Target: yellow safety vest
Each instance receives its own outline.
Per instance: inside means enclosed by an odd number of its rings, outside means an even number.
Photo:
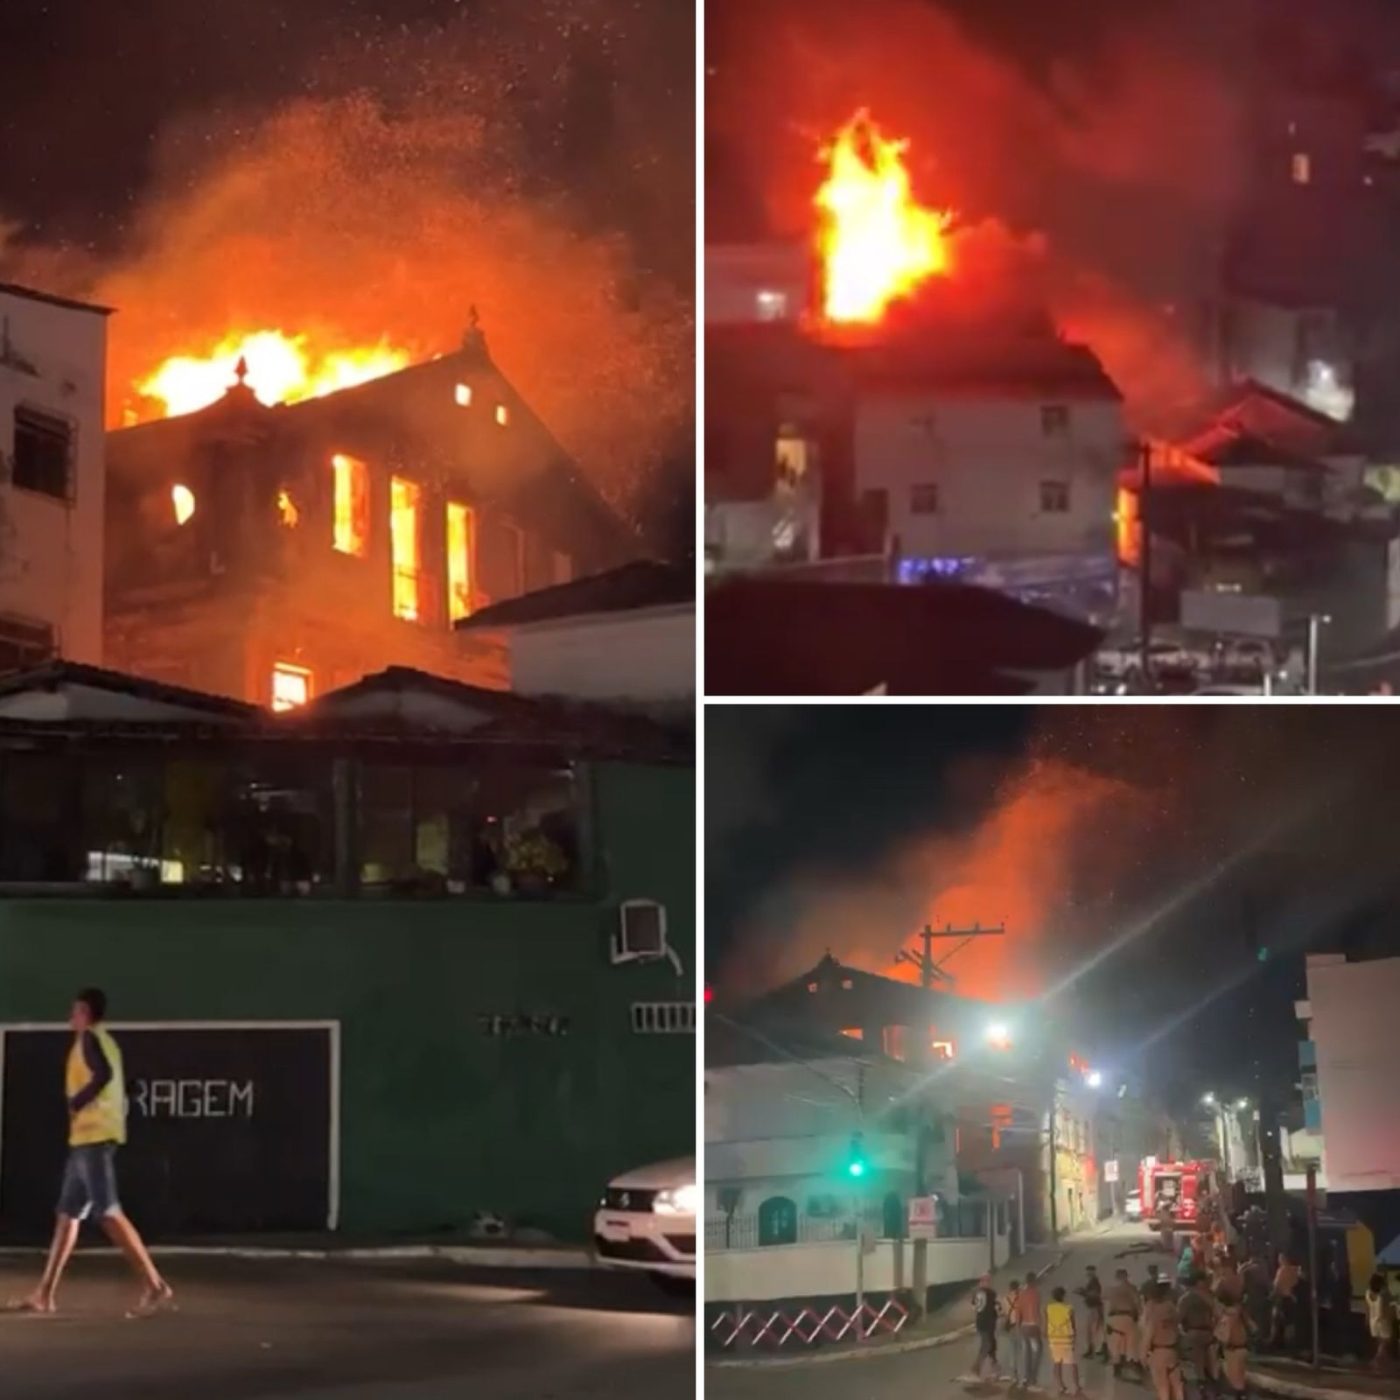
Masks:
[[[69,1146],[79,1146],[107,1142],[122,1143],[126,1142],[126,1100],[122,1056],[115,1040],[105,1028],[99,1025],[91,1028],[112,1070],[112,1078],[98,1096],[70,1118]],[[75,1036],[66,1064],[65,1089],[69,1101],[91,1082],[92,1077],[82,1052],[80,1036]]]
[[[1074,1315],[1072,1306],[1068,1303],[1052,1302],[1046,1306],[1047,1339],[1051,1341],[1072,1341],[1074,1337]]]

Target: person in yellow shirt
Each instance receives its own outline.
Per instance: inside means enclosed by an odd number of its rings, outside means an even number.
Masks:
[[[1052,1292],[1052,1301],[1046,1305],[1046,1322],[1045,1333],[1051,1356],[1053,1371],[1059,1395],[1082,1396],[1076,1356],[1076,1325],[1073,1307],[1066,1300],[1066,1289],[1058,1285]]]
[[[46,1265],[38,1285],[30,1295],[7,1305],[10,1311],[54,1313],[57,1288],[76,1244],[82,1220],[93,1218],[142,1281],[142,1293],[130,1316],[144,1316],[173,1306],[173,1291],[156,1268],[136,1228],[122,1210],[118,1196],[114,1160],[117,1148],[126,1141],[126,1100],[122,1056],[116,1042],[103,1023],[108,1001],[100,989],[90,987],[79,992],[69,1014],[74,1037],[66,1063],[65,1090],[69,1115],[69,1151],[60,1188],[55,1229]]]

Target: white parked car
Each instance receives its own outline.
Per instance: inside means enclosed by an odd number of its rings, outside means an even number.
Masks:
[[[696,1274],[697,1213],[700,1199],[694,1156],[670,1160],[627,1172],[610,1181],[594,1215],[594,1258],[601,1267],[645,1272],[668,1292],[692,1291]]]
[[[1139,1221],[1143,1218],[1141,1192],[1135,1190],[1128,1193],[1125,1203],[1125,1214],[1128,1220]]]

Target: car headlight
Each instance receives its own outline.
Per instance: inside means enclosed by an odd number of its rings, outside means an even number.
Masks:
[[[654,1200],[654,1212],[663,1214],[694,1215],[698,1212],[699,1198],[698,1187],[693,1183],[674,1188],[660,1190]]]

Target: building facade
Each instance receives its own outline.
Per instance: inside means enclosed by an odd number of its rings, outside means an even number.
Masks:
[[[640,553],[633,533],[614,515],[491,360],[480,330],[473,327],[460,350],[325,398],[268,408],[241,377],[222,400],[199,412],[110,434],[105,638],[107,664],[154,679],[286,709],[386,665],[404,665],[475,684],[505,686],[509,671],[499,642],[453,631],[456,623],[491,603],[616,566]]]
[[[0,671],[24,667],[58,655],[95,664],[102,659],[102,595],[104,524],[104,391],[108,310],[0,283]]]
[[[13,681],[0,691],[0,1040],[5,1074],[0,1129],[0,1221],[12,1238],[45,1234],[63,1145],[63,1021],[76,986],[103,985],[126,1053],[132,1118],[124,1181],[133,1211],[159,1236],[332,1228],[353,1235],[584,1237],[598,1190],[614,1173],[689,1151],[694,1131],[694,781],[688,745],[652,724],[543,704],[404,672],[373,677],[292,717],[85,667]],[[645,905],[645,929],[626,916]]]

